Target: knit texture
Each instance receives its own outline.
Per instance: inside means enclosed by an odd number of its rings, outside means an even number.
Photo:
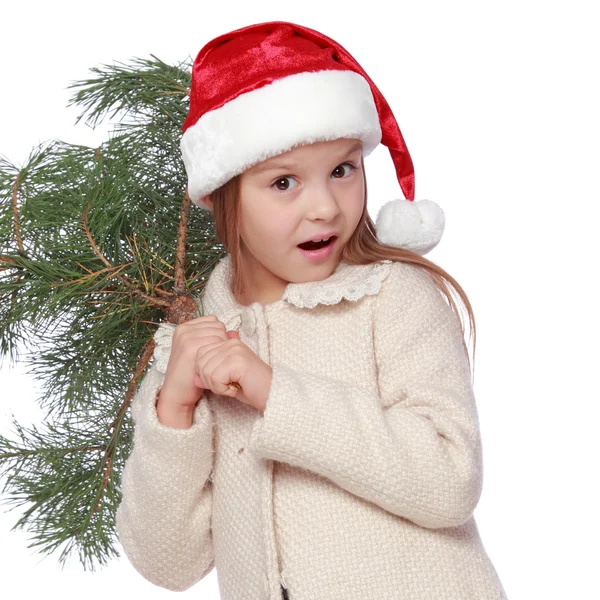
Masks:
[[[154,584],[174,590],[185,590],[211,570],[214,565],[210,526],[212,507],[212,487],[209,478],[213,463],[212,431],[213,419],[204,394],[194,412],[194,425],[188,429],[176,429],[165,426],[158,421],[155,403],[167,366],[156,360],[144,378],[132,402],[131,409],[135,428],[133,449],[124,467],[121,484],[123,499],[117,510],[116,525],[119,539],[131,563],[143,576]],[[170,337],[162,337],[160,350],[170,350]]]
[[[191,430],[177,430],[162,426],[156,419],[154,397],[163,376],[155,365],[165,363],[173,327],[161,327],[158,357],[134,398],[135,442],[123,475],[123,501],[118,510],[117,529],[123,546],[134,567],[150,581],[173,590],[185,590],[216,566],[222,600],[281,600],[281,584],[287,588],[290,600],[367,599],[430,600],[506,600],[502,584],[482,544],[473,514],[482,490],[482,448],[476,407],[460,324],[445,299],[428,275],[413,265],[388,260],[364,266],[342,263],[322,282],[289,283],[281,300],[267,304],[238,305],[230,292],[231,263],[228,255],[213,269],[202,299],[204,314],[215,314],[274,370],[264,414],[236,400],[206,391],[197,408]]]

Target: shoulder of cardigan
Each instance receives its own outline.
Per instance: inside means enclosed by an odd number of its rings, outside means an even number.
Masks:
[[[274,307],[287,303],[300,308],[313,308],[319,304],[330,305],[337,304],[343,299],[355,301],[366,295],[377,294],[383,281],[390,271],[393,260],[383,260],[364,265],[353,265],[341,260],[331,275],[322,280],[296,283],[290,282],[286,287],[280,300],[265,306]],[[216,265],[210,275],[205,287],[204,294],[197,300],[199,311],[208,310],[208,314],[218,309],[223,314],[239,314],[246,308],[236,301],[231,291],[230,280],[232,275],[230,255],[226,255]]]

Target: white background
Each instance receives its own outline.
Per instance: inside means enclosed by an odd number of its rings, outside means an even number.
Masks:
[[[258,21],[287,20],[318,29],[347,48],[365,69],[388,100],[399,123],[416,167],[416,199],[431,198],[446,211],[444,238],[428,257],[451,273],[466,290],[475,311],[477,330],[475,386],[484,446],[484,489],[475,514],[483,542],[511,600],[600,599],[598,579],[598,466],[598,320],[595,312],[598,266],[597,240],[599,139],[598,34],[591,2],[430,0],[356,3],[298,2],[134,2],[70,3],[57,0],[50,3],[12,2],[2,9],[0,125],[0,153],[20,164],[34,145],[54,138],[93,146],[105,139],[106,127],[73,126],[80,109],[66,108],[69,82],[86,78],[90,67],[154,54],[171,64],[195,55],[206,42],[220,34]],[[137,593],[147,598],[165,598],[171,593],[146,582],[123,557],[104,569],[86,574],[75,560],[61,572],[54,557],[43,559],[28,547],[27,533],[9,531],[18,515],[0,511],[0,595],[26,597],[60,594],[62,598],[95,599]],[[25,424],[40,420],[35,383],[5,359],[1,372],[0,430],[7,434],[11,412]],[[387,149],[381,145],[366,161],[371,217],[384,202],[401,195]],[[183,596],[211,599],[219,598],[215,570]]]

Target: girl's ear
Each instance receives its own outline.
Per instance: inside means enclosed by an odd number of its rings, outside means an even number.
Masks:
[[[201,198],[202,202],[203,202],[209,206],[210,206],[211,210],[214,208],[212,200],[209,194]]]

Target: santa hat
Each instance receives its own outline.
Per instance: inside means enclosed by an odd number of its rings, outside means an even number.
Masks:
[[[272,21],[244,27],[214,38],[200,50],[193,64],[189,114],[184,122],[181,149],[188,178],[188,193],[193,203],[204,209],[211,209],[202,199],[229,180],[257,163],[301,145],[341,138],[357,138],[363,141],[363,156],[367,156],[381,143],[389,149],[404,198],[389,201],[380,209],[375,222],[378,240],[385,244],[425,254],[437,245],[444,230],[444,213],[438,205],[428,200],[414,201],[414,175],[413,164],[399,127],[387,102],[365,71],[343,47],[330,38],[310,28],[283,21]]]

